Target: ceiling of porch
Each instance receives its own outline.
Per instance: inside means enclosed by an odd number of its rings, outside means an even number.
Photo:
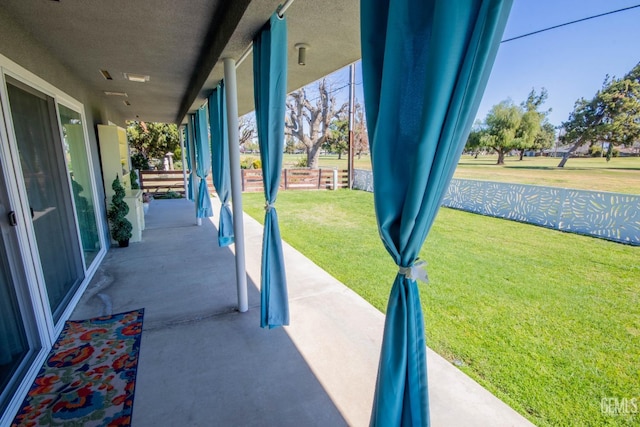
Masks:
[[[274,0],[192,0],[185,2],[170,0],[113,0],[100,2],[83,0],[3,0],[3,8],[32,36],[97,93],[109,107],[126,119],[165,122],[182,122],[185,114],[199,107],[223,76],[222,58],[229,57],[238,60],[251,44],[251,40],[281,2]],[[359,2],[355,0],[297,0],[287,9],[289,66],[288,89],[294,90],[360,58],[359,25]],[[237,69],[239,113],[243,114],[253,110],[252,56],[249,56]],[[296,43],[309,44],[306,67],[297,65]],[[148,75],[150,81],[142,83],[126,80],[124,73]],[[108,95],[104,92],[124,92],[128,97]],[[100,70],[107,70],[113,80],[106,80]]]

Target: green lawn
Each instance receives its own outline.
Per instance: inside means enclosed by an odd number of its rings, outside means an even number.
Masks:
[[[504,220],[442,208],[420,256],[428,261],[431,283],[420,287],[425,317],[428,345],[449,360],[463,362],[462,370],[537,425],[563,426],[639,425],[640,418],[603,416],[599,407],[603,397],[640,398],[640,248]],[[277,204],[283,238],[327,271],[361,295],[377,308],[384,312],[396,268],[379,240],[373,210],[372,193],[346,191],[280,192]],[[262,222],[264,214],[263,194],[243,194],[245,211]]]

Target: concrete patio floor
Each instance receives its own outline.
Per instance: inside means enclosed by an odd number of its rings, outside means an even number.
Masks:
[[[143,241],[124,249],[112,247],[70,318],[82,319],[145,307],[145,314],[133,414],[133,426],[366,426],[369,422],[384,322],[383,314],[286,243],[284,249],[289,291],[291,326],[269,330],[259,328],[260,301],[259,287],[262,226],[245,214],[246,256],[249,291],[249,312],[236,312],[237,303],[234,253],[228,248],[219,248],[216,239],[219,204],[213,199],[215,217],[196,227],[193,202],[183,200],[154,200],[147,215]],[[428,367],[432,426],[531,426],[529,422],[441,357],[429,350]]]

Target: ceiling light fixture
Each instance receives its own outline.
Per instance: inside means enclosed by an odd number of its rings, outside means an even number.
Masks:
[[[125,78],[130,81],[136,82],[140,82],[142,83],[147,82],[151,79],[149,75],[145,75],[128,73],[123,73]]]
[[[110,74],[107,70],[102,69],[100,70],[99,70],[103,77],[107,80],[113,80],[112,76]]]
[[[299,43],[295,45],[295,47],[298,51],[298,65],[302,66],[306,65],[306,50],[310,48],[309,44],[303,43]]]
[[[128,94],[124,92],[118,92],[108,91],[104,91],[104,94],[108,96],[115,96],[128,97]]]

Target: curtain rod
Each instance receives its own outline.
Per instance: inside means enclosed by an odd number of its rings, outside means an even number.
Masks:
[[[286,0],[285,3],[278,7],[277,11],[276,11],[279,17],[282,18],[287,10],[295,0]],[[253,48],[253,42],[249,46],[241,56],[236,63],[236,67],[237,69],[252,52]]]
[[[278,16],[281,18],[285,15],[284,14],[286,11],[291,5],[295,0],[286,0],[284,4],[277,9]]]

